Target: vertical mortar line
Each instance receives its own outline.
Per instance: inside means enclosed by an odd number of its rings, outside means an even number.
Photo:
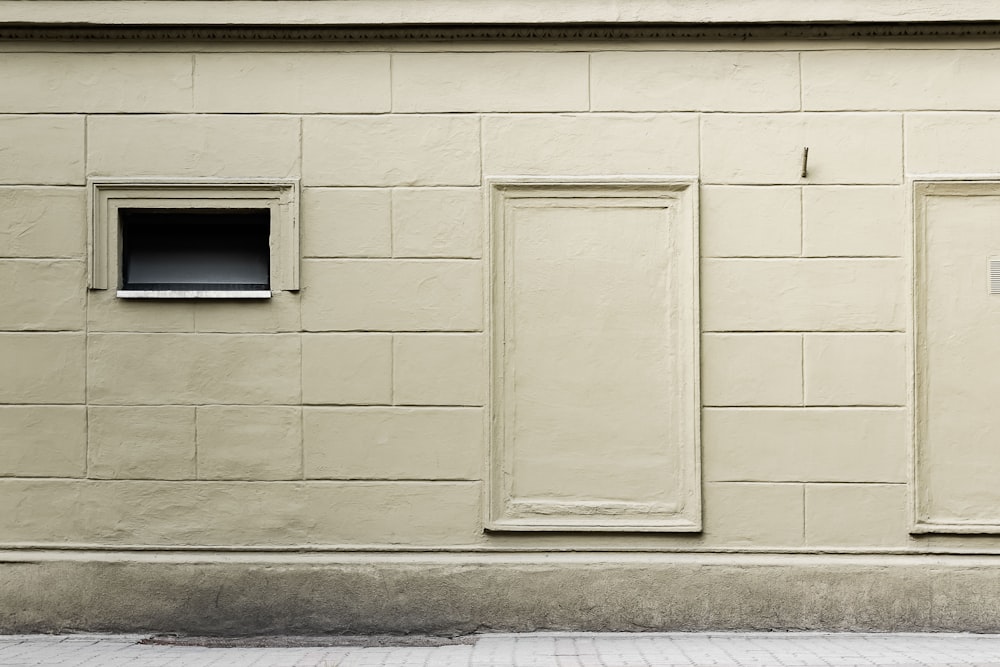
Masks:
[[[593,77],[592,59],[593,53],[588,51],[587,58],[587,90],[588,112],[593,111],[592,86],[592,75]]]
[[[90,247],[90,254],[86,258],[88,277],[85,288],[86,292],[84,319],[84,392],[83,403],[85,418],[84,422],[85,430],[85,446],[84,479],[89,478],[90,446],[89,411],[89,310],[92,293],[90,285],[94,249]],[[88,141],[89,115],[85,114],[83,118],[84,122],[83,133],[83,160],[86,204],[88,208],[87,225],[93,224],[91,219],[93,203],[89,194],[89,189],[86,185],[86,179],[89,172],[88,155]],[[86,233],[91,234],[89,228]]]
[[[298,117],[299,124],[298,133],[299,149],[298,153],[299,171],[299,200],[298,204],[299,208],[299,233],[301,237],[302,228],[302,224],[301,216],[302,204],[301,181],[304,168],[304,116],[300,115]],[[299,251],[300,257],[295,260],[300,262],[301,250]],[[301,281],[301,274],[298,279]],[[301,238],[300,239],[300,247],[301,245]]]
[[[900,135],[901,149],[901,181],[905,191],[906,179],[906,123],[908,114],[902,111],[900,114],[901,121],[900,126],[901,137]],[[910,197],[909,193],[904,192],[904,200]]]
[[[802,333],[800,336],[800,383],[801,387],[800,392],[800,402],[802,408],[806,406],[805,380],[806,376],[805,359],[805,340],[806,334]]]
[[[304,417],[305,407],[302,393],[303,383],[303,368],[304,364],[303,345],[303,333],[300,319],[298,336],[297,334],[299,349],[299,411],[300,433],[299,437],[300,455],[300,478],[305,481],[305,454],[304,450],[305,432]]]
[[[193,113],[195,111],[195,104],[196,96],[195,98],[196,64],[196,53],[191,53],[190,78],[190,107]]]
[[[485,151],[483,127],[484,121],[484,114],[480,113],[478,116],[479,123],[478,124],[480,155],[480,174],[479,187],[482,189],[485,185]]]
[[[798,74],[799,94],[799,110],[801,113],[804,109],[804,105],[803,101],[804,97],[803,91],[804,87],[802,61],[802,51],[800,50],[797,55]]]
[[[395,223],[395,199],[396,187],[388,187],[389,197],[389,204],[390,230],[389,240],[390,248],[389,257],[395,259],[396,255],[394,239],[396,226]]]
[[[799,186],[799,209],[800,213],[799,234],[799,257],[803,257],[806,256],[804,245],[804,230],[806,223],[804,204],[805,186]]]
[[[390,381],[390,405],[396,405],[395,392],[395,352],[396,333],[389,333]]]
[[[802,531],[801,538],[804,546],[806,543],[806,532],[807,500],[806,501],[807,496],[806,492],[807,484],[803,483],[801,486],[802,500],[802,507],[801,530]]]
[[[388,55],[389,59],[388,68],[388,81],[389,103],[389,113],[391,114],[395,112],[394,103],[395,105],[394,86],[394,62],[396,54],[390,52]]]
[[[193,406],[194,413],[193,417],[194,437],[194,477],[196,481],[200,478],[199,471],[199,449],[198,444],[199,440],[198,435],[198,414],[199,410],[198,406]]]

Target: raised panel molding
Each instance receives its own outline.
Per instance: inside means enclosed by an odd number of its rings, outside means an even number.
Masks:
[[[701,493],[699,421],[697,184],[689,179],[590,179],[498,178],[489,180],[489,292],[491,371],[489,476],[486,527],[498,531],[602,531],[697,532],[701,530]]]
[[[992,260],[1000,254],[1000,176],[923,178],[912,180],[913,319],[911,346],[912,354],[913,430],[912,483],[913,533],[1000,534],[1000,492],[995,473],[1000,470],[1000,453],[995,446],[1000,438],[1000,421],[997,417],[996,397],[1000,392],[1000,356],[995,340],[1000,329],[1000,296],[991,291]]]

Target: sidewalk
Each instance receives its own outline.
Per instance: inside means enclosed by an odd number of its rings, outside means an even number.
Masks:
[[[727,633],[535,633],[527,634],[488,634],[448,639],[424,637],[341,637],[309,638],[283,637],[223,640],[163,639],[167,643],[139,644],[144,635],[0,635],[0,667],[31,667],[45,665],[102,667],[134,666],[263,667],[410,667],[694,667],[863,666],[874,665],[954,667],[1000,667],[1000,635],[929,634]]]

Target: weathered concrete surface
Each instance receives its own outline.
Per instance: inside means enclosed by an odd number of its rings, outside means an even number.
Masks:
[[[231,555],[108,554],[86,559],[53,553],[6,552],[0,571],[0,633],[75,631],[149,631],[228,635],[386,632],[451,633],[476,631],[601,630],[605,631],[818,629],[838,631],[954,631],[995,632],[1000,630],[1000,558],[992,557],[751,555],[588,555],[305,554]]]

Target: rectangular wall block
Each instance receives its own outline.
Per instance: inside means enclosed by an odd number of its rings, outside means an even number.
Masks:
[[[86,409],[82,406],[9,406],[0,406],[0,476],[82,477],[86,474],[87,428]]]
[[[303,121],[303,182],[308,185],[366,186],[415,185],[478,185],[480,181],[479,122],[477,118],[442,115],[401,115],[397,116],[380,116],[306,117]]]
[[[84,167],[84,116],[72,115],[35,115],[27,116],[0,116],[0,146],[4,146],[3,159],[0,163],[0,184],[63,185],[81,185],[85,182]]]
[[[347,404],[359,405],[392,403],[392,337],[387,334],[334,334],[304,335],[301,340],[303,364],[302,389],[304,402],[310,404]]]
[[[0,257],[81,258],[86,254],[86,192],[80,188],[3,187],[0,190]]]
[[[256,53],[250,56],[244,53],[202,53],[195,55],[194,97],[196,110],[200,112],[271,113],[375,113],[388,111],[390,104],[390,74],[389,55],[384,53],[297,53]]]
[[[393,244],[391,214],[391,190],[372,188],[305,188],[302,195],[302,215],[306,223],[305,232],[302,236],[302,249],[304,257],[389,257],[392,253]]]
[[[79,404],[85,401],[85,379],[86,339],[83,333],[20,333],[0,333],[0,403],[21,404]]]
[[[912,113],[906,115],[906,172],[913,174],[995,174],[1000,168],[993,145],[1000,139],[1000,113]]]
[[[0,543],[146,545],[315,545],[338,544],[461,545],[479,541],[479,484],[470,482],[268,482],[41,480],[0,479],[0,505],[12,511],[0,512]]]
[[[807,183],[835,184],[898,183],[902,182],[902,119],[900,114],[707,114],[702,119],[702,176],[706,183],[763,184],[798,184],[804,181],[801,174],[804,148],[809,147]]]
[[[808,484],[805,488],[805,527],[807,543],[813,546],[888,547],[904,545],[910,540],[907,530],[908,490],[906,484]]]
[[[792,259],[757,260],[748,259],[707,259],[702,262],[702,323],[704,331],[900,331],[904,325],[904,266],[902,260],[884,259],[849,260],[845,259],[802,260]]]
[[[4,286],[0,294],[0,330],[79,330],[84,329],[86,292],[85,263],[77,260],[0,260],[0,285]]]
[[[37,113],[41,112],[92,113],[149,112],[184,112],[192,110],[192,55],[181,53],[4,53],[0,61],[0,80],[4,94],[0,99],[0,112]]]
[[[435,257],[480,258],[482,254],[484,222],[482,192],[477,188],[397,188],[392,191],[392,250],[395,257]]]
[[[673,51],[649,52],[623,52],[608,51],[593,53],[591,92],[594,110],[605,111],[625,110],[632,111],[791,111],[799,109],[799,70],[797,54],[791,53],[745,52],[695,52]]]
[[[88,411],[88,477],[100,479],[194,479],[196,475],[195,409],[191,407],[169,406],[141,407],[131,406],[115,407],[92,406]]]
[[[802,250],[802,188],[793,187],[704,186],[701,190],[701,217],[700,238],[703,257],[783,257],[798,256]]]
[[[394,402],[399,405],[418,405],[423,404],[438,405],[481,406],[485,404],[487,384],[487,346],[485,337],[478,334],[406,334],[393,336],[393,392]]]
[[[904,334],[806,334],[804,338],[805,400],[806,405],[905,405],[907,401],[907,362]]]
[[[171,404],[186,405],[209,404],[294,404],[300,402],[300,349],[298,336],[281,334],[259,335],[223,334],[90,334],[88,342],[88,399],[95,404]]]
[[[833,408],[829,409],[775,408],[706,408],[703,413],[703,430],[705,477],[710,481],[835,482],[904,482],[907,476],[906,415],[903,409]]]
[[[707,406],[759,406],[802,405],[803,398],[802,336],[794,334],[705,334],[702,338],[701,354],[702,374],[702,403]]]
[[[763,544],[790,546],[800,546],[803,542],[804,506],[803,501],[803,484],[723,483],[707,483],[705,487],[705,527],[704,538],[706,542],[740,546]]]
[[[806,110],[995,110],[1000,104],[1000,53],[994,50],[966,49],[937,50],[866,49],[849,51],[810,51],[802,53],[803,105]]]
[[[485,435],[484,412],[481,408],[346,408],[307,408],[304,413],[305,472],[307,478],[360,479],[423,479],[427,480],[464,479],[469,480],[480,479]]]
[[[855,256],[899,256],[903,254],[905,236],[903,223],[906,209],[906,194],[904,188],[873,186],[858,187],[844,186],[803,187],[802,213],[803,219],[803,254],[816,257]]]
[[[302,475],[302,416],[300,407],[249,406],[203,406],[197,408],[196,422],[197,430],[197,470],[199,479],[258,480],[277,480],[300,479]]]
[[[511,52],[507,53],[396,53],[392,56],[393,108],[394,112],[539,111],[584,111],[588,109],[588,55],[584,53],[549,53]]]
[[[309,331],[473,331],[482,329],[483,273],[481,262],[464,260],[313,260],[304,262],[303,271],[304,281],[307,285],[303,298],[303,327]]]
[[[486,175],[671,175],[676,176],[695,175],[698,170],[698,120],[695,114],[652,115],[647,114],[524,115],[486,115],[483,120],[483,158]]]
[[[299,175],[300,121],[297,117],[276,116],[176,115],[149,116],[90,116],[88,120],[87,163],[89,175],[98,176],[143,176],[261,178],[289,178]]]

